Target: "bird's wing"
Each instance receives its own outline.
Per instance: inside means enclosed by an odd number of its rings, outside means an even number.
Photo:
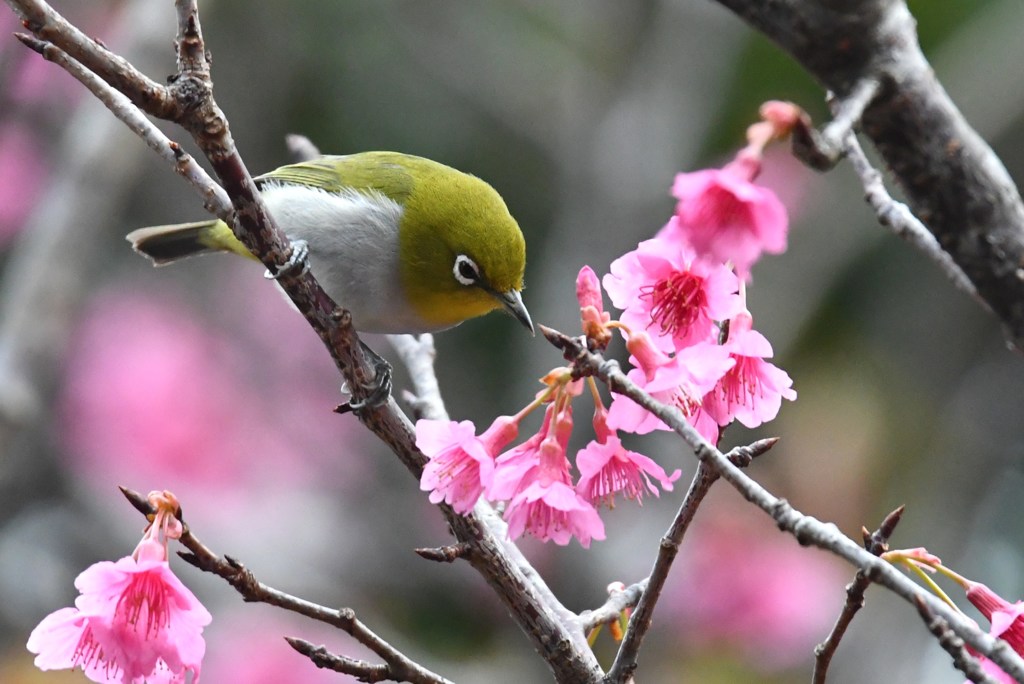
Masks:
[[[407,168],[406,155],[384,152],[369,152],[343,156],[325,156],[313,160],[281,167],[254,179],[259,187],[274,183],[301,185],[335,193],[350,190],[365,192],[378,192],[402,204],[412,191],[412,178]]]

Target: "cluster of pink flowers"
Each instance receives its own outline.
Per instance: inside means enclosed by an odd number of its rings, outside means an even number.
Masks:
[[[182,536],[182,526],[176,516],[180,508],[171,492],[152,492],[148,498],[157,512],[133,554],[116,562],[105,561],[94,564],[79,575],[75,583],[80,592],[74,607],[61,608],[43,619],[30,636],[26,647],[36,655],[35,663],[41,670],[81,668],[87,677],[94,682],[136,684],[160,682],[168,684],[199,682],[200,666],[206,649],[201,631],[211,620],[210,614],[172,572],[168,564],[168,541]]]
[[[766,360],[774,354],[769,341],[755,329],[745,301],[745,288],[760,254],[784,252],[788,227],[786,210],[773,192],[754,183],[766,143],[788,133],[800,112],[793,105],[771,102],[761,110],[764,120],[748,129],[748,145],[724,168],[678,174],[671,190],[678,201],[675,214],[655,237],[614,261],[602,285],[622,315],[615,321],[604,309],[601,282],[589,265],[580,270],[576,285],[583,330],[593,346],[604,350],[619,329],[631,355],[630,379],[660,401],[677,408],[708,442],[717,443],[721,428],[735,421],[752,428],[776,417],[783,399],[796,399],[789,375]],[[458,513],[468,513],[480,498],[505,502],[505,518],[512,538],[524,533],[565,545],[574,537],[586,548],[592,539],[604,539],[604,528],[596,506],[614,504],[616,494],[641,502],[643,495],[671,489],[680,472],[669,474],[650,458],[624,448],[619,432],[643,434],[669,426],[629,398],[616,394],[607,409],[592,379],[587,379],[595,406],[593,422],[595,437],[574,459],[579,476],[574,485],[567,447],[573,424],[572,399],[583,392],[583,380],[573,380],[571,368],[559,368],[542,379],[548,387],[516,416],[501,416],[478,438],[472,422],[418,421],[417,445],[429,459],[420,484],[433,501],[449,503]],[[543,403],[548,405],[541,429],[522,444],[502,452],[517,436],[519,421]]]

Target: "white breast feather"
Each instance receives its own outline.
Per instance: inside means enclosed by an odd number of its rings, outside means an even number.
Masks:
[[[311,271],[330,296],[351,311],[356,329],[366,332],[421,332],[429,328],[410,308],[398,275],[399,224],[403,211],[402,205],[379,193],[367,193],[351,190],[333,193],[313,188],[286,184],[268,184],[261,191],[274,220],[290,237],[304,239],[309,243]]]

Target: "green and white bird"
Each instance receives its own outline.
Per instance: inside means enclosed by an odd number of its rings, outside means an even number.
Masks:
[[[289,238],[307,242],[310,269],[330,297],[350,311],[357,330],[376,333],[418,333],[442,330],[502,307],[533,332],[533,324],[521,297],[525,265],[525,240],[499,193],[481,179],[428,159],[394,152],[366,152],[344,156],[326,156],[276,169],[255,179],[271,215]],[[126,236],[135,249],[159,265],[192,255],[220,251],[255,258],[222,220],[142,228]]]

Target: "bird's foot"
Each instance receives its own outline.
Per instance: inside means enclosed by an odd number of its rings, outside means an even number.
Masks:
[[[278,280],[284,277],[299,276],[304,274],[309,271],[310,266],[308,257],[309,253],[308,243],[304,240],[298,239],[291,240],[291,252],[286,263],[277,269],[276,273],[272,273],[269,269],[265,272],[264,277],[270,280]]]
[[[392,368],[389,362],[360,340],[361,348],[374,370],[374,380],[363,387],[367,394],[363,399],[349,402],[338,407],[337,412],[342,413],[352,412],[357,414],[364,410],[376,408],[386,403],[391,396],[392,386]],[[343,392],[347,389],[343,387]]]

